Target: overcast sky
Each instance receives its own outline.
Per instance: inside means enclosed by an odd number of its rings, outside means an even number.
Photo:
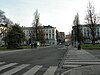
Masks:
[[[34,18],[34,15],[33,15],[36,9],[38,9],[38,11],[40,14],[40,23],[43,25],[50,25],[56,27],[59,31],[64,32],[67,34],[70,32],[71,32],[71,26],[72,28],[74,18],[77,13],[79,14],[80,22],[80,23],[84,23],[84,20],[87,8],[87,5],[89,1],[93,3],[94,7],[95,7],[96,13],[100,13],[100,1],[98,0],[0,0],[0,9],[5,12],[5,15],[11,20],[15,23],[19,23],[22,26],[30,27],[32,26],[32,22]]]

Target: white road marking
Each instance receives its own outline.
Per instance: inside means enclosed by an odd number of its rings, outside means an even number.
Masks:
[[[57,68],[57,66],[50,66],[47,70],[43,75],[54,75],[55,72]]]
[[[67,60],[66,58],[65,62],[100,62],[100,60],[99,59],[93,60]]]
[[[35,66],[23,74],[21,75],[33,75],[43,66],[37,65]]]
[[[11,63],[0,67],[0,71],[7,68],[17,64],[18,63]]]
[[[76,62],[72,61],[74,62],[64,62],[64,64],[71,64],[75,65],[73,64],[77,65],[75,64],[82,65],[86,65],[84,64],[93,65],[100,65],[100,62],[87,62],[89,61],[85,62],[78,62],[74,61]]]
[[[4,72],[5,73],[0,74],[1,75],[12,75],[22,70],[24,70],[24,68],[25,68],[31,64],[21,64],[23,65],[16,66],[16,67]],[[36,65],[21,75],[32,75],[36,74],[37,71],[38,73],[39,69],[40,69],[44,66],[42,65]],[[54,75],[54,74],[56,71],[58,67],[56,66],[50,66],[44,73],[43,75]],[[19,63],[10,63],[5,65],[4,65],[0,67],[0,71],[1,71],[15,65]],[[4,64],[6,62],[0,62],[0,64]]]
[[[78,67],[82,65],[63,65],[63,68],[71,67],[75,68],[73,67]]]
[[[28,64],[23,64],[19,66],[6,72],[0,75],[11,75],[23,69],[28,66],[30,65]]]
[[[0,65],[6,63],[4,62],[0,62]]]

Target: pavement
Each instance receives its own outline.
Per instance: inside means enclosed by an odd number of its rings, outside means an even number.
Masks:
[[[65,55],[64,57],[63,64],[62,68],[70,68],[70,69],[62,73],[61,75],[100,75],[100,59],[99,59],[95,56],[85,50],[80,49],[82,50],[76,50],[78,49],[71,46],[68,51]]]

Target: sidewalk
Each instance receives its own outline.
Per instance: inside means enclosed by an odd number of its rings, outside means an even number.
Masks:
[[[73,48],[73,50],[69,50],[65,56],[64,58],[63,67],[64,68],[72,67],[73,68],[61,74],[62,75],[100,75],[100,60],[98,59],[96,58],[98,57],[96,57],[85,50],[81,50],[83,49],[79,50],[75,49],[77,48]]]

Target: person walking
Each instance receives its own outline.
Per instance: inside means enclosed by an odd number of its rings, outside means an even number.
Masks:
[[[34,43],[34,48],[37,48],[37,43]]]
[[[81,49],[80,42],[78,45],[78,50],[80,50]]]

